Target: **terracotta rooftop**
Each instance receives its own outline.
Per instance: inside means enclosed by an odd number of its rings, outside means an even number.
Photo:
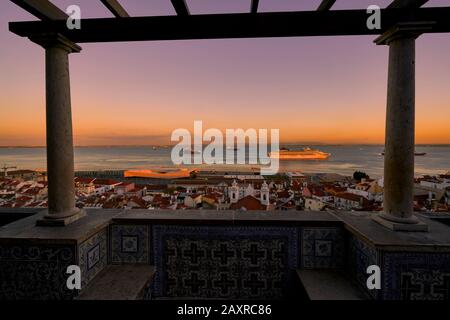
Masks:
[[[245,209],[248,210],[266,210],[266,206],[261,204],[259,200],[254,197],[249,195],[241,199],[236,203],[233,203],[230,207],[230,209],[235,210]]]

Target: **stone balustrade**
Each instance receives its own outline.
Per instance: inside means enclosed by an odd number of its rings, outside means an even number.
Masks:
[[[155,277],[146,296],[154,298],[280,299],[295,296],[294,280],[297,269],[335,269],[343,272],[366,293],[368,298],[387,300],[449,299],[450,285],[450,228],[442,223],[428,220],[430,231],[425,233],[409,232],[394,232],[371,220],[372,213],[279,211],[263,212],[207,211],[89,210],[87,217],[65,227],[60,228],[36,226],[36,221],[45,213],[39,213],[0,228],[0,299],[74,299],[80,292],[66,289],[67,265],[77,265],[81,267],[82,287],[86,287],[107,265],[155,265]],[[367,290],[367,268],[370,264],[381,267],[381,290]]]

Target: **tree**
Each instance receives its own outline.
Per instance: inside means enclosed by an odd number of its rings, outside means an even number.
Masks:
[[[353,175],[353,179],[357,181],[361,181],[363,178],[368,179],[369,177],[365,172],[357,171],[355,171]]]
[[[176,189],[175,187],[170,187],[166,189],[166,193],[170,195],[173,195],[175,193]]]

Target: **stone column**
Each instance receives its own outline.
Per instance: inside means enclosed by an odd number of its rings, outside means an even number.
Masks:
[[[389,45],[388,88],[387,99],[386,128],[384,166],[384,213],[374,218],[376,221],[394,230],[403,231],[427,231],[427,225],[421,222],[413,214],[414,182],[415,122],[415,40],[425,28],[424,24],[413,24],[405,23],[396,26],[375,40],[377,44]]]
[[[79,52],[81,48],[61,35],[57,34],[51,34],[30,39],[45,48],[46,62],[46,130],[47,152],[48,198],[48,211],[44,218],[38,221],[38,225],[48,225],[65,226],[86,215],[84,211],[75,207],[74,160],[72,126],[69,67],[68,53]]]

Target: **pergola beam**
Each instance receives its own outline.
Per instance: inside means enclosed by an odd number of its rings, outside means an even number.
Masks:
[[[82,19],[83,28],[71,30],[67,29],[65,21],[49,21],[11,22],[9,26],[11,31],[21,36],[32,38],[47,33],[60,33],[75,43],[169,40],[208,39],[243,38],[321,36],[354,35],[379,35],[399,22],[416,22],[431,21],[435,23],[432,29],[423,32],[428,33],[435,33],[450,32],[450,7],[441,7],[437,8],[401,9],[382,9],[382,25],[380,30],[367,28],[366,21],[368,16],[366,10],[342,10],[319,12],[315,11],[285,12],[272,12],[252,14],[247,13],[179,16],[149,17],[133,17],[125,19],[110,18],[94,19]]]
[[[190,15],[189,9],[185,1],[186,0],[171,0],[173,6],[178,16],[186,16]]]
[[[319,6],[317,10],[318,11],[325,11],[330,10],[332,6],[333,6],[336,1],[337,0],[322,0],[322,1]]]
[[[251,5],[250,12],[254,14],[258,12],[259,2],[259,0],[252,0],[251,3]]]
[[[108,9],[115,17],[119,18],[123,18],[130,17],[130,16],[120,3],[116,0],[100,0]]]
[[[42,20],[65,20],[69,17],[66,13],[53,4],[47,0],[10,0],[14,3],[31,14]]]
[[[394,0],[391,4],[386,7],[389,8],[418,8],[422,6],[430,0]]]

